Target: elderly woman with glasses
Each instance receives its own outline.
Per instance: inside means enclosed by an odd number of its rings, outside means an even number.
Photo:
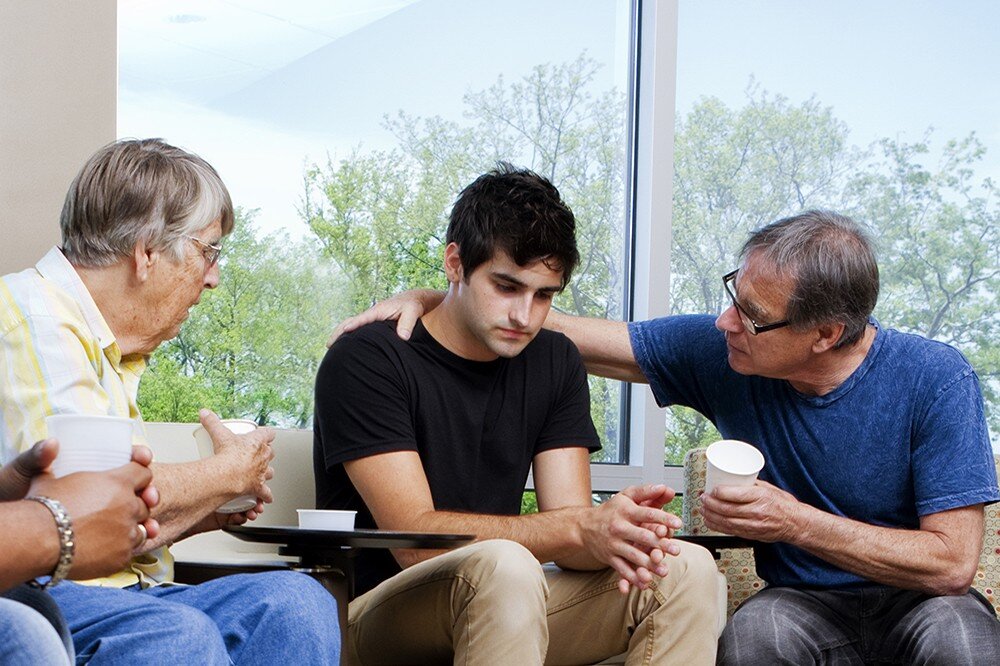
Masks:
[[[229,193],[214,169],[201,158],[156,139],[113,142],[90,158],[72,183],[61,216],[62,244],[52,249],[32,268],[0,278],[0,441],[5,458],[46,436],[45,416],[56,413],[110,415],[142,420],[135,398],[147,358],[161,343],[175,337],[204,290],[218,286],[222,239],[233,230],[234,215]],[[160,528],[124,569],[89,586],[66,582],[51,590],[69,624],[78,658],[123,663],[206,663],[257,662],[336,663],[340,651],[335,601],[318,583],[303,575],[285,572],[221,578],[196,586],[171,586],[173,567],[166,545],[194,533],[255,519],[269,500],[273,433],[264,428],[240,437],[229,432],[213,413],[203,410],[202,422],[215,443],[215,456],[192,463],[151,465],[161,500],[152,513]],[[240,494],[259,497],[257,506],[241,514],[219,514],[214,510]]]

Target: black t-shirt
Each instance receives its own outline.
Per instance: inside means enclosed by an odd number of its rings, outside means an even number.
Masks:
[[[421,459],[436,509],[512,515],[520,513],[520,500],[533,457],[541,451],[570,446],[599,450],[601,445],[590,417],[589,388],[578,350],[564,335],[544,330],[517,357],[484,362],[466,360],[443,348],[419,322],[408,342],[397,338],[394,322],[377,322],[340,337],[326,355],[317,373],[313,454],[318,508],[358,510],[357,527],[376,527],[373,518],[346,473],[343,462],[392,451],[417,451]],[[400,570],[389,551],[363,550],[356,561],[356,586],[361,594]]]

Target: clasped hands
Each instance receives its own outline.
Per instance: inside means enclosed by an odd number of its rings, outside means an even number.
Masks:
[[[584,545],[596,559],[611,566],[620,576],[619,590],[626,594],[632,586],[645,590],[650,584],[655,576],[667,576],[668,568],[663,561],[667,555],[678,555],[679,547],[671,541],[674,531],[682,526],[678,517],[663,510],[663,506],[674,498],[676,492],[662,484],[631,486],[621,491],[595,509],[583,526]]]
[[[152,474],[148,467],[152,459],[152,452],[145,446],[133,446],[132,462],[118,468],[104,472],[79,472],[55,479],[48,469],[58,452],[58,442],[52,438],[37,443],[0,470],[0,501],[16,501],[28,495],[43,495],[61,501],[71,517],[75,534],[76,550],[70,577],[76,579],[92,578],[116,571],[135,554],[145,552],[159,532],[159,525],[149,512],[159,502],[159,495],[152,481]]]

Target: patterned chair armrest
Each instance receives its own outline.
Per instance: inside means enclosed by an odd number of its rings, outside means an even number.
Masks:
[[[985,520],[983,546],[979,566],[972,586],[985,596],[993,606],[996,611],[1000,616],[1000,503],[995,503],[985,507]],[[1000,476],[1000,454],[995,454],[994,459],[997,466],[998,474]]]
[[[700,514],[695,514],[693,510],[697,503],[697,499],[704,490],[706,479],[706,462],[705,447],[689,450],[685,456],[683,468],[684,484],[684,492],[682,500],[682,520],[685,533],[693,535],[720,535],[721,533],[711,530],[706,526]]]
[[[730,616],[745,600],[764,587],[764,583],[756,574],[753,550],[749,548],[736,548],[732,549],[720,549],[717,564],[727,583],[727,615]],[[719,535],[721,534],[706,527],[701,516],[692,512],[697,499],[704,489],[706,460],[704,448],[690,450],[686,455],[684,461],[684,494],[682,500],[682,518],[685,533],[696,535]]]

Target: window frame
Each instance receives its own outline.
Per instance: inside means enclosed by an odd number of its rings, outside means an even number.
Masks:
[[[633,0],[632,50],[633,86],[630,96],[635,113],[630,136],[631,153],[629,181],[631,185],[630,234],[627,259],[630,265],[625,321],[637,321],[666,315],[669,311],[670,262],[672,217],[674,138],[676,95],[678,4],[676,0],[643,1]],[[591,463],[592,486],[595,491],[618,491],[630,484],[665,483],[676,490],[683,489],[683,471],[680,466],[664,466],[665,415],[646,386],[625,384],[622,394],[621,426],[625,463]]]

